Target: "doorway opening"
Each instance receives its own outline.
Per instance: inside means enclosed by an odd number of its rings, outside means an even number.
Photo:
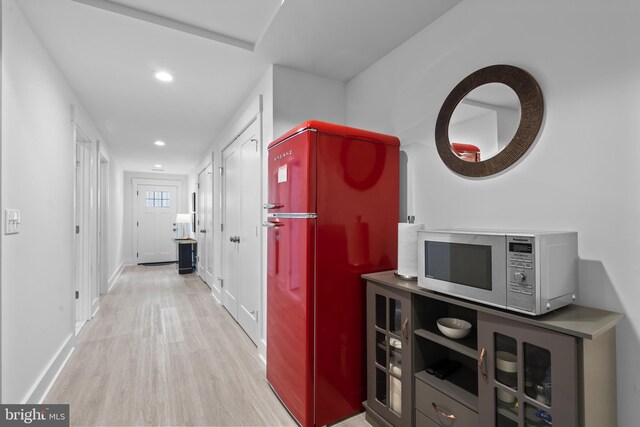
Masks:
[[[92,292],[94,281],[95,249],[94,241],[91,234],[94,205],[92,187],[92,172],[96,166],[93,155],[95,145],[76,124],[74,131],[75,135],[75,247],[75,299],[76,303],[75,332],[77,336],[82,328],[91,317],[92,313]]]

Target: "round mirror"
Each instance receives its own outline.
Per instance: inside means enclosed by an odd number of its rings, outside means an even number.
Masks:
[[[543,112],[543,100],[539,86],[530,74],[516,67],[505,65],[496,65],[481,69],[468,76],[454,88],[443,104],[436,123],[436,145],[440,156],[445,164],[452,170],[462,175],[474,177],[488,176],[500,172],[515,163],[528,149],[535,140],[542,122]]]
[[[478,87],[466,95],[456,107],[451,117],[448,132],[451,148],[454,154],[464,161],[475,162],[487,160],[493,157],[503,150],[512,139],[516,132],[520,121],[520,102],[515,92],[507,85],[500,83],[490,83]]]

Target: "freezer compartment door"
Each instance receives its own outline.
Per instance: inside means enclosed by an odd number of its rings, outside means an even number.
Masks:
[[[316,220],[299,218],[270,218],[266,224],[268,236],[267,292],[267,380],[290,412],[302,426],[313,426],[315,418],[313,402],[314,394],[313,360],[314,338],[314,280],[315,236]]]
[[[309,130],[296,135],[269,149],[268,168],[268,199],[264,207],[270,213],[284,212],[293,213],[312,213],[316,211],[316,184],[315,180],[316,160],[316,132]]]

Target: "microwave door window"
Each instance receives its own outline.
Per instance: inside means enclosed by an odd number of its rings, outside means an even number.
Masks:
[[[486,290],[492,290],[491,246],[466,244],[446,242],[425,241],[425,277]]]

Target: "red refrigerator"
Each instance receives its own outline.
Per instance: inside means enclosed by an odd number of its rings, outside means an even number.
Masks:
[[[332,423],[360,411],[366,394],[365,359],[365,287],[360,274],[396,268],[399,204],[399,140],[394,137],[317,121],[307,121],[271,143],[268,148],[268,219],[264,226],[268,228],[267,305],[267,380],[286,408],[302,427]]]

